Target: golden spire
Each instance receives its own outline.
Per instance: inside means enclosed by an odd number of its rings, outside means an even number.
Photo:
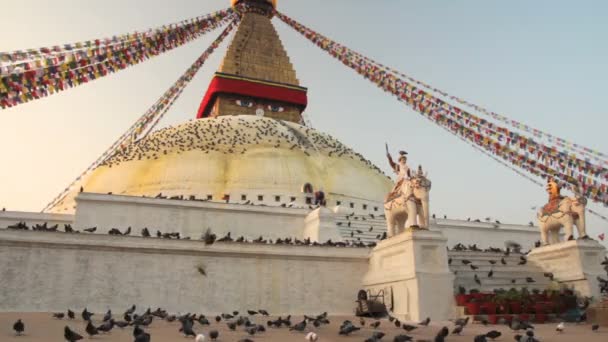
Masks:
[[[300,87],[295,71],[276,31],[270,20],[277,1],[259,0],[237,0],[231,4],[243,4],[237,10],[241,17],[236,33],[201,104],[197,117],[213,117],[223,115],[233,115],[246,114],[263,116],[300,123],[302,119],[301,113],[307,105],[306,88]]]

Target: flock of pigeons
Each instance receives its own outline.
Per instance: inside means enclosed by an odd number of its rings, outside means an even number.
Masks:
[[[105,313],[99,326],[94,324],[92,318],[94,314],[85,308],[80,315],[85,324],[83,333],[65,324],[63,334],[66,341],[73,342],[85,339],[83,335],[93,338],[98,335],[110,334],[114,328],[122,329],[131,328],[134,342],[149,342],[152,338],[149,328],[155,321],[180,322],[177,333],[185,337],[193,337],[196,342],[202,342],[206,340],[215,341],[220,338],[219,324],[225,324],[230,331],[240,332],[245,336],[237,342],[253,342],[252,338],[266,333],[268,329],[279,329],[284,328],[291,332],[304,334],[305,341],[314,342],[319,341],[320,328],[330,324],[327,312],[314,316],[304,315],[301,321],[292,322],[292,315],[271,320],[266,310],[248,310],[245,316],[236,311],[221,314],[214,317],[189,313],[182,315],[171,314],[160,308],[153,311],[149,308],[143,314],[137,314],[135,304],[118,317],[114,316],[110,309]],[[401,342],[414,341],[414,337],[407,334],[413,334],[414,330],[428,328],[432,319],[428,318],[416,324],[407,324],[389,314],[388,321],[374,319],[370,322],[359,316],[359,326],[350,320],[342,321],[337,334],[341,336],[362,335],[357,332],[367,325],[371,330],[371,335],[363,342],[382,342],[387,333],[380,330],[381,324],[392,325],[398,329],[403,329],[403,333],[399,333],[393,338],[392,342]],[[534,332],[534,326],[528,322],[515,319],[507,326],[514,332],[513,339],[518,342],[535,342],[539,341]],[[437,332],[433,340],[416,339],[417,342],[445,342],[449,335],[462,335],[469,322],[470,317],[453,320],[453,327],[444,326]],[[491,330],[486,333],[474,335],[473,342],[484,342],[493,341],[503,335],[501,331]],[[52,314],[53,319],[75,321],[76,313],[68,308],[67,313],[57,312]],[[25,323],[20,318],[12,325],[17,337],[25,334]],[[557,333],[563,333],[567,327],[562,321],[556,328]],[[257,315],[267,317],[266,324],[255,323]],[[594,324],[590,329],[596,333],[599,329],[599,325]],[[209,329],[205,334],[202,329]],[[488,322],[482,322],[485,326]]]
[[[376,246],[375,242],[364,243],[359,241],[337,241],[335,242],[330,239],[322,243],[310,240],[310,238],[300,239],[290,237],[284,238],[277,238],[276,240],[266,239],[262,236],[250,240],[242,236],[235,238],[232,237],[230,232],[219,238],[208,229],[200,238],[206,245],[211,245],[217,242],[252,243],[261,244],[308,246],[338,247],[371,248]],[[35,231],[56,232],[61,232],[73,234],[77,234],[81,232],[75,229],[69,224],[65,224],[63,230],[60,230],[58,224],[50,226],[46,223],[33,225],[31,229]],[[182,237],[179,232],[169,232],[163,233],[157,230],[154,236],[157,238],[172,239],[191,240],[191,237]],[[111,228],[108,232],[109,235],[127,236],[132,233],[132,227],[129,226],[123,231],[117,228]],[[30,227],[24,222],[20,222],[7,226],[6,229],[13,230],[30,230]],[[145,227],[141,230],[141,236],[145,238],[152,238],[153,236],[149,228]],[[96,227],[82,229],[87,233],[93,233],[98,229]]]
[[[260,118],[253,116],[221,116],[211,120],[193,120],[181,125],[164,128],[154,132],[121,150],[101,164],[110,167],[126,161],[148,159],[157,159],[163,155],[193,151],[208,153],[212,151],[225,154],[245,154],[249,145],[277,148],[298,149],[309,156],[313,153],[329,156],[346,157],[360,161],[374,171],[385,174],[370,161],[346,146],[328,134],[322,133],[311,128],[268,118]]]

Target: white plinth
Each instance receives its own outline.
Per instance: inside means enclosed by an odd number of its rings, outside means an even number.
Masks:
[[[389,239],[379,242],[370,255],[369,268],[363,280],[363,286],[374,294],[384,289],[387,308],[391,307],[392,299],[393,315],[402,320],[418,321],[429,317],[433,320],[446,320],[453,317],[454,309],[453,288],[454,276],[449,270],[447,262],[446,239],[440,232],[424,230],[408,230]]]
[[[541,267],[544,271],[553,273],[554,279],[564,284],[569,287],[573,287],[575,291],[584,296],[592,296],[597,299],[600,298],[597,276],[604,276],[605,273],[600,264],[603,260],[607,250],[595,240],[572,240],[533,249],[528,255],[528,261],[536,264]]]

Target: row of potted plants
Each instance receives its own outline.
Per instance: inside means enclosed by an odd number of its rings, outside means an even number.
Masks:
[[[565,289],[560,291],[554,290],[548,290],[542,291],[536,289],[531,292],[524,288],[520,290],[515,289],[505,290],[497,290],[492,293],[481,293],[474,289],[470,290],[468,295],[462,287],[461,287],[456,298],[457,305],[466,307],[466,314],[473,315],[488,314],[486,315],[530,314],[543,315],[551,313],[556,313],[560,314],[571,308],[576,307],[577,303],[577,299],[572,291]]]

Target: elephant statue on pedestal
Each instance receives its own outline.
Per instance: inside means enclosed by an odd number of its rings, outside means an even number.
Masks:
[[[420,167],[417,175],[409,179],[403,180],[398,191],[388,195],[384,205],[384,209],[387,223],[387,238],[399,233],[410,227],[428,229],[429,225],[429,194],[431,187],[431,182],[422,172]]]
[[[585,210],[587,199],[581,195],[579,191],[575,191],[575,197],[566,197],[560,196],[560,187],[553,179],[549,179],[546,188],[550,196],[549,202],[540,210],[537,216],[541,235],[541,243],[545,245],[559,242],[559,231],[563,226],[566,234],[566,240],[573,240],[573,225],[577,227],[579,239],[588,239],[585,222]]]

